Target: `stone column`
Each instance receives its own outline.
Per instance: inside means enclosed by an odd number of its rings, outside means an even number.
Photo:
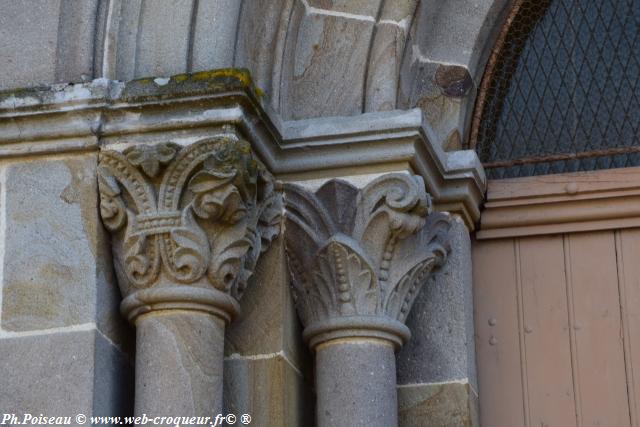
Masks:
[[[303,335],[316,356],[317,425],[321,427],[336,426],[397,426],[396,372],[394,351],[410,338],[410,333],[404,322],[418,292],[434,268],[443,264],[447,256],[450,219],[447,214],[432,212],[430,196],[425,192],[423,179],[403,172],[379,176],[361,189],[341,180],[331,180],[314,192],[294,184],[285,184],[287,257],[292,274],[296,306],[304,327]]]
[[[243,294],[258,258],[278,233],[282,206],[280,194],[273,191],[273,179],[253,156],[247,142],[228,134],[201,140],[186,146],[163,141],[153,145],[137,144],[123,151],[101,151],[98,170],[101,218],[106,228],[111,232],[115,269],[124,299],[121,306],[122,313],[137,327],[135,395],[135,414],[151,416],[209,416],[222,412],[224,327],[239,314],[238,301]]]

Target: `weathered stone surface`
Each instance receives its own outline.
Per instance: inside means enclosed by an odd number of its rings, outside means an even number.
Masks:
[[[479,427],[478,397],[475,391],[468,383],[454,382],[434,384],[420,384],[398,387],[399,427]]]
[[[285,61],[283,65],[283,78],[287,83],[282,88],[280,111],[286,120],[315,117],[358,114],[362,112],[363,106],[364,76],[368,59],[368,52],[374,24],[374,20],[353,19],[342,16],[327,15],[307,11],[299,2],[294,9],[286,42]]]
[[[0,63],[2,67],[0,74],[0,87],[6,88],[13,87],[21,87],[55,82],[55,65],[57,50],[57,36],[60,4],[61,0],[45,2],[35,0],[24,2],[16,2],[12,0],[1,0],[0,5],[0,52]],[[23,29],[31,28],[37,24],[40,31],[32,32],[28,38]],[[24,72],[29,69],[29,73]]]
[[[318,427],[334,427],[392,427],[397,425],[397,398],[395,386],[396,373],[394,351],[394,346],[389,342],[379,340],[347,339],[326,342],[316,347],[316,379]]]
[[[188,66],[188,71],[197,71],[232,67],[234,60],[234,54],[236,43],[236,34],[241,6],[243,2],[235,0],[211,0],[209,1],[196,1],[193,7],[197,7],[192,29],[193,33],[191,43],[191,55]]]
[[[403,80],[417,80],[432,76],[409,70],[417,63],[456,64],[467,68],[477,83],[504,10],[509,3],[505,0],[454,1],[418,0],[280,0],[276,1],[194,0],[127,0],[97,1],[52,0],[47,2],[2,0],[0,25],[0,88],[29,86],[97,77],[117,78],[124,81],[143,76],[160,76],[236,65],[248,67],[276,110],[280,109],[285,119],[358,114],[363,111],[387,111],[396,101],[395,89],[399,76],[398,67],[403,57]],[[413,34],[406,50],[404,39],[410,30]],[[462,115],[466,117],[470,105],[466,105]],[[414,19],[416,3],[420,4]]]
[[[57,49],[55,61],[55,74],[56,82],[90,81],[96,75],[100,75],[98,70],[94,70],[94,42],[99,22],[97,18],[100,0],[88,0],[80,2],[72,0],[61,0],[60,9],[60,19],[57,36]],[[22,52],[22,56],[31,56]]]
[[[401,27],[407,31],[410,27],[415,12],[416,6],[420,0],[385,0],[382,5],[379,15],[379,21],[388,21],[396,23]]]
[[[320,9],[336,12],[358,15],[375,18],[378,12],[380,5],[383,0],[306,0],[309,6]]]
[[[93,368],[94,374],[93,393],[93,415],[101,416],[129,415],[133,413],[134,381],[134,362],[130,353],[124,353],[114,346],[112,342],[103,335],[100,331],[96,331]]]
[[[225,378],[224,385],[225,413],[242,414],[250,414],[252,418],[252,424],[263,426],[313,426],[314,414],[313,396],[310,385],[302,376],[299,370],[294,367],[282,354],[266,354],[247,357],[235,355],[225,359]]]
[[[477,67],[483,68],[483,64],[479,64],[478,60],[481,55],[486,54],[487,43],[491,41],[500,27],[497,23],[503,10],[512,3],[507,0],[480,0],[472,2],[465,0],[452,0],[444,2],[437,0],[423,0],[419,4],[415,19],[418,24],[416,28],[415,41],[423,55],[435,62],[465,66],[471,70],[471,74],[476,76]]]
[[[454,130],[464,135],[471,118],[477,88],[493,41],[499,30],[498,24],[507,8],[511,3],[505,0],[484,0],[473,2],[458,0],[444,2],[437,0],[420,1],[416,11],[401,68],[399,83],[398,108],[418,107],[423,110],[427,123],[433,128],[437,142],[444,146],[448,137]],[[446,87],[437,84],[442,71],[453,67],[466,72],[467,76]]]
[[[28,331],[96,322],[99,329],[116,342],[121,343],[127,336],[117,309],[119,293],[113,279],[109,256],[105,254],[108,244],[97,214],[96,154],[87,154],[54,159],[12,163],[5,166],[3,188],[4,210],[4,261],[0,326],[4,331]]]
[[[232,121],[258,139],[253,144],[264,163],[278,178],[289,181],[401,171],[419,174],[424,177],[428,192],[432,195],[437,209],[461,214],[471,230],[479,217],[479,204],[486,187],[486,179],[475,150],[466,150],[447,153],[431,141],[438,141],[430,127],[425,123],[420,110],[379,112],[350,117],[325,117],[280,123],[276,114],[270,117],[276,121],[274,129],[262,113],[256,109],[260,92],[253,86],[247,70],[225,69],[155,79],[147,78],[124,83],[99,79],[92,83],[0,94],[0,113],[10,120],[0,120],[0,155],[37,154],[55,152],[70,152],[98,147],[93,132],[98,128],[101,133],[100,144],[104,147],[117,146],[119,150],[134,143],[155,143],[159,140],[170,140],[182,145],[219,133],[221,126]],[[61,139],[44,142],[31,142],[48,136],[51,132],[77,135],[88,138]],[[73,104],[73,112],[47,114],[46,109],[65,110]],[[218,96],[226,91],[233,91],[238,96],[231,99]],[[20,117],[13,118],[15,105],[20,107]],[[178,131],[175,126],[188,128],[189,132]]]
[[[146,314],[136,320],[136,390],[135,413],[140,416],[144,413],[156,416],[206,416],[222,408],[223,347],[224,333],[224,321],[212,315],[190,311],[171,310],[166,312]]]
[[[396,108],[398,83],[401,64],[408,32],[412,22],[417,0],[406,0],[398,1],[384,1],[375,30],[370,52],[366,79],[365,107],[364,112],[392,110]]]
[[[23,413],[42,414],[49,416],[71,416],[73,421],[72,425],[77,425],[73,417],[80,412],[88,417],[93,414],[114,416],[131,414],[132,397],[131,366],[127,358],[95,329],[88,329],[37,335],[31,335],[16,337],[4,335],[0,341],[0,373],[3,385],[0,389],[0,405],[4,413],[25,414]]]
[[[353,117],[329,117],[286,122],[282,132],[285,138],[286,155],[273,165],[283,171],[282,178],[291,181],[311,182],[311,178],[319,178],[315,183],[321,183],[331,177],[340,176],[351,179],[357,176],[370,178],[381,173],[399,171],[418,174],[424,177],[427,190],[433,197],[436,209],[462,215],[468,228],[472,230],[480,215],[479,202],[483,199],[486,186],[486,178],[477,155],[472,149],[447,153],[435,143],[437,139],[425,122],[420,109],[411,110],[369,113]]]
[[[241,12],[236,44],[236,49],[234,66],[249,69],[257,86],[265,92],[269,105],[277,111],[279,104],[282,66],[285,41],[291,12],[295,0],[273,0],[265,1],[244,2]]]
[[[398,384],[405,384],[443,382],[461,380],[467,381],[477,390],[473,318],[473,304],[470,250],[470,241],[467,229],[460,218],[455,217],[450,230],[451,242],[451,253],[445,266],[430,279],[421,290],[407,319],[407,323],[412,333],[412,338],[401,350],[398,355]]]
[[[455,82],[444,87],[438,85],[438,74],[442,75],[442,69],[447,67],[440,63],[417,59],[407,68],[403,70],[404,75],[399,86],[398,107],[403,108],[417,107],[422,110],[425,121],[433,131],[437,142],[442,146],[446,146],[448,136],[454,131],[460,133],[464,132],[468,109],[472,106],[476,88],[465,67],[454,67],[459,70],[464,70],[466,76],[456,80]]]
[[[135,77],[152,76],[166,76],[187,71],[190,36],[190,22],[194,0],[157,0],[152,2],[146,1],[141,2],[140,18],[137,39],[135,61]]]
[[[406,32],[398,25],[386,23],[378,23],[376,29],[369,62],[369,71],[367,75],[365,104],[364,108],[365,112],[378,111],[389,111],[396,109],[397,93],[397,82],[399,74],[399,66],[402,56],[406,39]]]
[[[302,328],[294,307],[289,284],[290,277],[284,252],[284,239],[280,235],[272,244],[268,251],[263,254],[256,266],[254,275],[240,303],[242,315],[229,326],[226,333],[225,352],[227,356],[234,354],[249,356],[276,353],[281,353],[299,370],[307,372],[311,370],[310,356],[302,341]]]
[[[129,0],[121,2],[120,13],[115,13],[112,19],[117,19],[117,38],[113,42],[116,46],[116,54],[112,61],[115,61],[115,76],[108,77],[126,81],[136,78],[136,63],[138,32],[142,30],[139,25],[140,19],[141,7],[143,0]],[[108,27],[113,24],[108,22],[104,24]]]
[[[53,0],[44,2],[36,0],[15,1],[11,0],[0,0],[0,82],[0,89],[42,85],[60,82],[81,81],[93,78],[93,36],[95,29],[98,0],[89,0],[78,3],[72,0]]]

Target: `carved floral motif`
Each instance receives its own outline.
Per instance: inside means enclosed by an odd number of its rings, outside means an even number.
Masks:
[[[189,284],[200,287],[212,287],[240,299],[260,254],[279,233],[282,207],[281,195],[273,190],[273,179],[253,157],[248,142],[225,136],[203,140],[186,147],[171,143],[135,146],[121,153],[114,151],[103,151],[100,155],[98,178],[100,196],[100,212],[104,225],[113,234],[113,249],[119,282],[125,296],[137,289],[178,284]]]
[[[418,292],[434,268],[443,264],[449,250],[447,237],[450,219],[446,214],[432,213],[430,197],[425,191],[421,178],[398,173],[385,175],[376,179],[360,191],[348,183],[338,180],[329,181],[314,193],[292,184],[285,186],[287,255],[293,278],[294,295],[299,314],[305,327],[319,321],[348,316],[385,316],[404,322]]]

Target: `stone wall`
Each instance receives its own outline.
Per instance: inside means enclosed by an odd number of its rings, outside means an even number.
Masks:
[[[113,272],[110,239],[99,220],[96,175],[98,150],[172,139],[186,145],[232,122],[251,143],[276,179],[318,186],[332,176],[358,180],[396,170],[421,175],[439,210],[453,212],[453,254],[445,268],[422,291],[407,322],[414,337],[397,356],[400,425],[466,425],[474,422],[476,393],[468,232],[474,227],[485,179],[474,153],[465,149],[465,136],[484,62],[509,1],[419,0],[330,1],[320,0],[129,0],[47,0],[0,0],[0,101],[0,234],[3,257],[0,272],[0,359],[7,361],[1,371],[10,386],[0,391],[3,412],[123,414],[132,413],[134,333],[117,311],[121,298]],[[227,330],[225,341],[225,406],[230,412],[246,412],[273,425],[307,425],[313,417],[313,358],[301,340],[301,327],[292,302],[282,240],[277,240],[256,267],[255,281],[241,301],[243,316]],[[206,98],[196,81],[211,78],[208,72],[169,80],[167,76],[225,67],[246,67],[251,73],[257,113],[246,114],[246,106],[203,109],[209,100],[170,109],[161,103],[145,105],[144,91],[169,95],[187,88]],[[118,82],[150,76],[130,86],[137,88],[129,96]],[[43,88],[36,96],[32,88]]]
[[[2,239],[2,258],[0,298],[0,354],[3,382],[0,397],[3,413],[65,414],[81,412],[107,415],[129,411],[132,406],[132,333],[119,313],[120,295],[115,282],[107,236],[102,227],[97,210],[96,153],[27,158],[4,159],[0,165],[0,223]]]
[[[285,120],[348,115],[420,107],[439,142],[452,151],[464,147],[466,130],[482,71],[509,0],[483,0],[470,3],[465,0],[375,0],[365,1],[321,0],[152,0],[87,0],[78,5],[74,0],[0,0],[0,88],[14,88],[55,83],[88,81],[102,77],[124,81],[147,76],[162,76],[227,67],[247,68],[267,99],[267,104]]]

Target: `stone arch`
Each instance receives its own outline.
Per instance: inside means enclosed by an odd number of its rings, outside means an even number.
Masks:
[[[104,78],[126,80],[152,75],[161,76],[226,67],[244,67],[250,70],[258,87],[265,91],[267,104],[285,120],[330,116],[348,116],[362,113],[419,107],[436,135],[448,149],[463,148],[476,90],[489,52],[511,0],[452,1],[424,0],[377,0],[364,2],[340,0],[280,0],[262,1],[240,0],[88,0],[79,7],[71,0],[54,0],[44,3],[2,1],[3,14],[0,18],[0,89]],[[35,32],[31,20],[36,15],[41,31]]]
[[[398,108],[421,108],[425,118],[447,151],[468,147],[467,138],[476,97],[488,58],[514,0],[486,0],[477,2],[424,0],[418,5],[403,58],[398,86]]]

